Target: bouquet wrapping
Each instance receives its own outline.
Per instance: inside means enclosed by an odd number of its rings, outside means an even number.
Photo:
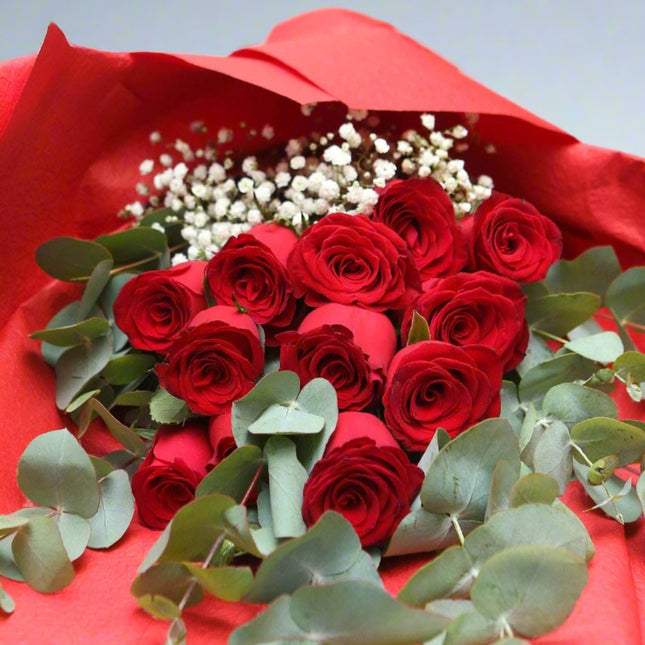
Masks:
[[[79,292],[74,285],[53,284],[33,263],[34,250],[49,238],[65,235],[89,238],[117,229],[116,213],[132,199],[148,133],[159,129],[170,137],[181,136],[186,123],[207,116],[209,122],[260,128],[269,122],[281,141],[305,132],[309,128],[299,106],[312,103],[325,105],[321,126],[335,123],[347,108],[377,110],[399,125],[411,124],[420,112],[474,115],[472,131],[480,143],[468,152],[469,169],[492,175],[498,190],[527,199],[561,227],[567,258],[599,244],[613,244],[624,268],[643,262],[645,230],[641,214],[645,205],[645,161],[629,155],[586,145],[463,75],[455,67],[384,23],[345,10],[328,10],[302,15],[275,27],[263,45],[241,50],[226,58],[142,53],[113,54],[70,46],[58,28],[51,26],[39,55],[1,64],[0,133],[0,202],[3,206],[0,324],[2,436],[0,440],[0,512],[9,513],[25,501],[14,482],[18,458],[32,437],[67,424],[53,403],[54,375],[27,334],[44,327],[53,314]],[[22,585],[3,581],[18,609],[0,622],[0,634],[22,644],[40,642],[44,631],[50,643],[163,643],[166,626],[140,611],[129,592],[130,581],[157,535],[134,522],[120,543],[106,552],[87,552],[76,565],[77,579],[62,592],[42,597]],[[582,513],[590,505],[579,486],[571,485],[564,498],[586,524],[598,551],[590,564],[590,580],[568,621],[557,631],[536,641],[542,644],[600,642],[641,643],[645,632],[645,564],[643,521],[624,527],[596,512]],[[196,613],[186,612],[191,643],[224,643],[232,628],[256,615],[261,607],[211,600]],[[395,593],[427,556],[411,556],[386,562],[382,569],[387,588]],[[106,451],[113,441],[99,430],[88,433],[84,442],[89,450]],[[637,418],[638,410],[624,395],[617,395],[622,417]],[[250,142],[244,154],[256,152]]]

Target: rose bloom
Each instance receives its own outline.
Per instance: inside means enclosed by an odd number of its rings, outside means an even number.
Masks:
[[[418,179],[412,178],[404,180],[395,180],[388,183],[379,193],[378,201],[371,216],[373,220],[387,225],[399,234],[406,243],[411,252],[424,284],[433,277],[450,275],[462,270],[468,260],[465,241],[461,228],[457,225],[452,201],[438,182],[431,178]]]
[[[470,268],[490,271],[520,282],[531,282],[544,279],[550,266],[559,259],[562,249],[562,236],[556,224],[551,220],[543,215],[530,203],[501,193],[495,193],[479,206],[472,217],[465,218],[462,223],[468,239],[470,256],[469,263]]]
[[[298,375],[303,385],[317,377],[325,378],[333,385],[337,393],[339,410],[361,410],[379,401],[382,395],[387,368],[396,350],[396,335],[393,325],[385,314],[353,306],[330,303],[314,310],[305,317],[297,332],[286,332],[277,336],[281,344],[280,361],[281,369],[295,371]]]
[[[391,229],[383,224],[371,221],[367,216],[332,213],[305,230],[288,258],[288,270],[292,278],[296,297],[304,297],[307,304],[314,307],[330,302],[358,306],[378,311],[404,309],[420,289],[420,278],[412,257],[403,240]]]
[[[185,426],[168,425],[159,427],[148,453],[140,467],[132,478],[132,489],[141,523],[153,529],[163,529],[181,507],[194,499],[195,489],[207,473],[209,460],[212,456],[212,450],[205,425],[199,422],[188,422]]]
[[[138,349],[160,353],[164,353],[177,338],[197,313],[207,306],[203,290],[204,273],[206,262],[194,261],[183,263],[168,269],[144,272],[130,279],[123,287],[116,298],[113,308],[116,324],[128,337],[131,345]]]
[[[418,342],[404,348],[395,355],[390,366],[383,401],[386,423],[394,436],[407,451],[424,451],[438,428],[444,428],[452,438],[483,419],[498,416],[500,409],[500,391],[502,379],[502,367],[497,355],[489,348],[477,345],[458,347],[444,342],[431,340]]]
[[[194,318],[189,327],[169,349],[165,361],[157,364],[155,368],[161,386],[177,397],[182,398],[193,412],[208,416],[219,414],[229,410],[233,402],[249,392],[263,372],[264,356],[256,325],[249,316],[238,311],[235,307],[215,306],[204,310]]]
[[[526,297],[517,283],[507,278],[483,271],[472,273],[460,273],[453,276],[433,279],[427,285],[426,289],[406,311],[401,328],[401,340],[404,345],[409,333],[413,312],[416,311],[427,320],[431,339],[461,346],[479,344],[492,348],[500,358],[505,373],[513,369],[524,357],[529,337],[528,326],[524,318]]]
[[[236,444],[232,432],[232,416],[230,411],[210,418],[208,429],[210,443],[213,451],[213,455],[208,466],[216,466],[236,449]]]
[[[385,425],[375,416],[360,412],[340,412],[338,423],[322,458],[315,464],[305,485],[303,495],[303,518],[308,526],[313,525],[323,513],[330,510],[340,513],[353,525],[364,547],[382,544],[390,537],[400,522],[410,510],[410,504],[420,490],[424,476],[423,471],[409,462],[407,455],[397,444]]]
[[[296,310],[296,302],[286,268],[286,257],[297,241],[297,236],[293,231],[276,224],[258,224],[248,233],[230,238],[224,246],[208,263],[206,270],[206,282],[211,293],[218,304],[241,306],[258,324],[281,329],[290,325]]]

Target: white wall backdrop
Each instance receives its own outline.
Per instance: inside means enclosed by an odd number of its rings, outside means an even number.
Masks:
[[[135,0],[20,0],[0,0],[0,61],[37,52],[49,22],[56,22],[73,44],[113,51],[158,51],[225,55],[236,49],[263,41],[272,26],[301,12],[332,5],[363,12],[390,23],[460,67],[467,74],[588,143],[621,150],[645,157],[645,127],[642,120],[645,107],[645,0],[491,0],[356,0],[352,2],[320,2],[313,0]]]

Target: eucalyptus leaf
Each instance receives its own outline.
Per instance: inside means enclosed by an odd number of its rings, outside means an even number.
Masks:
[[[509,504],[512,507],[517,507],[529,503],[540,503],[550,505],[555,500],[559,493],[559,485],[557,481],[551,477],[541,473],[536,472],[521,477],[514,485],[510,495]]]
[[[74,282],[87,281],[98,264],[106,260],[112,260],[112,256],[108,250],[99,243],[68,237],[58,237],[49,240],[36,249],[35,259],[38,265],[49,275],[60,280]]]
[[[96,238],[95,242],[103,246],[110,252],[116,266],[132,265],[137,271],[163,269],[170,267],[170,261],[166,238],[164,234],[157,230],[149,227],[140,226]]]
[[[163,388],[159,387],[154,393],[150,400],[150,414],[152,419],[161,424],[178,424],[183,422],[190,414],[190,410],[185,402],[181,399],[172,395],[172,394]]]
[[[12,613],[15,609],[15,603],[13,599],[0,585],[0,610],[5,613],[8,614]]]
[[[424,509],[434,513],[443,513],[463,519],[482,521],[485,516],[493,473],[498,462],[503,459],[516,466],[519,474],[519,445],[512,428],[506,419],[497,418],[485,420],[459,435],[443,448],[432,463],[424,480],[421,491],[421,498]]]
[[[641,473],[637,481],[635,489],[643,511],[645,514],[645,473]]]
[[[633,380],[637,382],[645,382],[645,356],[643,353],[636,351],[627,351],[617,358],[613,365],[613,369],[617,372],[626,372],[632,375]]]
[[[447,629],[444,645],[479,645],[493,643],[497,643],[500,629],[497,622],[486,618],[476,611],[472,611],[463,613],[455,618],[450,624]]]
[[[127,354],[111,360],[102,371],[101,376],[114,385],[126,385],[143,377],[153,368],[156,362],[155,357],[149,354]]]
[[[79,345],[85,341],[100,337],[106,335],[111,329],[110,324],[105,318],[97,317],[91,317],[75,324],[63,327],[55,328],[50,328],[34,332],[29,336],[36,340],[41,340],[53,345],[64,347],[70,347]]]
[[[119,329],[114,319],[113,306],[118,294],[126,282],[137,274],[124,272],[112,276],[103,291],[100,298],[100,303],[105,313],[105,315],[112,324],[113,328],[112,338],[114,350],[118,351],[125,347],[128,341],[127,335],[123,331]]]
[[[153,598],[159,596],[171,601],[177,606],[181,601],[190,587],[191,591],[185,606],[193,606],[203,599],[203,589],[198,585],[191,587],[194,577],[189,569],[183,563],[173,562],[162,562],[154,566],[137,576],[133,582],[130,590],[133,595],[138,598],[149,596]]]
[[[502,387],[500,391],[501,404],[501,408],[499,416],[508,419],[512,426],[516,434],[519,437],[524,415],[520,405],[519,398],[517,392],[517,385],[510,381],[502,381]]]
[[[147,594],[137,597],[137,602],[140,607],[155,618],[166,620],[173,620],[181,617],[181,609],[175,603],[161,595],[152,595]]]
[[[474,579],[473,570],[473,563],[467,551],[460,546],[452,546],[442,552],[432,560],[418,570],[408,581],[398,594],[398,599],[407,604],[414,607],[424,607],[433,600],[455,597],[466,597]]]
[[[86,285],[79,305],[78,316],[79,319],[85,319],[96,304],[103,290],[106,286],[110,278],[114,262],[111,258],[100,261],[95,267]]]
[[[163,645],[185,645],[187,641],[187,632],[185,624],[181,617],[177,617],[172,619],[168,630],[166,642]]]
[[[571,429],[571,439],[584,453],[589,460],[593,462],[609,455],[616,455],[619,465],[627,465],[638,461],[645,452],[645,431],[633,425],[615,419],[603,417],[597,417],[579,422]]]
[[[295,444],[286,437],[275,435],[270,438],[265,445],[264,452],[267,463],[270,501],[273,531],[276,537],[298,537],[307,530],[302,516],[303,492],[304,486],[307,480],[307,472],[297,458]]]
[[[56,406],[63,411],[80,392],[100,373],[110,360],[113,353],[111,341],[109,336],[100,336],[75,347],[70,348],[61,355],[56,364]]]
[[[533,465],[536,472],[547,475],[557,482],[559,493],[563,495],[571,479],[572,469],[572,451],[570,435],[566,425],[561,421],[556,420],[546,428],[537,442],[533,457]]]
[[[204,590],[216,597],[231,602],[239,601],[244,595],[253,581],[253,573],[249,567],[238,567],[228,566],[224,567],[204,568],[185,561],[184,565],[194,579],[196,579]]]
[[[0,538],[15,532],[19,528],[23,525],[26,524],[29,518],[18,513],[14,513],[6,515],[0,515]]]
[[[108,548],[118,541],[123,535],[129,526],[134,514],[134,503],[128,474],[123,470],[114,470],[99,481],[100,500],[97,512],[88,521],[92,533],[89,537],[88,546],[93,549]]]
[[[545,296],[536,300],[527,301],[525,315],[530,327],[537,333],[544,332],[551,335],[562,337],[595,314],[601,304],[601,298],[597,294],[584,292],[565,294],[554,294]]]
[[[492,620],[502,620],[511,627],[514,633],[531,638],[550,632],[563,623],[573,607],[587,581],[587,569],[584,559],[568,550],[545,545],[521,545],[502,550],[485,561],[471,590],[471,598],[479,613]]]
[[[77,514],[88,519],[96,512],[99,502],[99,490],[93,465],[87,454],[68,430],[63,429],[45,433],[34,438],[28,445],[19,461],[17,478],[20,488],[27,497],[37,504]]]
[[[524,358],[521,362],[515,369],[520,377],[524,377],[527,371],[540,364],[550,360],[554,357],[554,353],[549,347],[544,340],[530,330],[529,331],[529,340]]]
[[[616,277],[609,287],[606,297],[608,307],[616,317],[620,325],[625,326],[632,324],[645,325],[645,266],[631,268]]]
[[[164,228],[164,235],[166,236],[169,246],[173,247],[186,242],[181,236],[182,222],[177,220],[177,213],[170,208],[162,208],[146,214],[139,220],[139,225],[147,227],[151,227],[154,222],[160,225]]]
[[[73,562],[81,556],[87,547],[90,536],[90,527],[87,519],[71,513],[60,512],[54,515],[53,518],[58,528],[65,549],[69,560]]]
[[[607,417],[616,418],[618,414],[617,406],[613,399],[601,391],[574,383],[562,383],[553,387],[546,393],[543,403],[542,411],[545,416],[557,419],[570,426],[592,417]]]
[[[431,340],[428,322],[417,310],[413,310],[410,328],[409,330],[406,344],[409,345],[422,341]]]
[[[317,434],[323,429],[325,421],[322,417],[310,414],[299,409],[295,401],[290,405],[272,404],[248,427],[248,431],[255,435],[296,434]]]
[[[30,519],[28,523],[21,527],[14,538],[11,547],[16,566],[24,576],[28,584],[34,589],[42,593],[51,593],[62,589],[72,582],[74,575],[74,570],[68,557],[58,528],[53,519],[42,516],[37,516]]]
[[[9,535],[0,540],[0,576],[20,582],[25,582],[25,578],[18,568],[16,566],[12,551],[12,545],[15,535]]]
[[[239,504],[225,510],[222,515],[223,524],[227,538],[240,550],[260,558],[264,557],[270,553],[277,547],[278,543],[272,529],[263,528],[255,530],[251,529],[247,508]]]
[[[518,480],[518,471],[517,464],[509,461],[505,459],[501,459],[495,466],[491,480],[490,494],[487,506],[485,518],[487,519],[493,514],[508,507],[512,502],[512,494]]]
[[[569,341],[564,345],[567,349],[599,363],[606,364],[612,363],[623,353],[624,349],[622,341],[619,335],[614,332],[609,331],[605,331],[589,336]]]

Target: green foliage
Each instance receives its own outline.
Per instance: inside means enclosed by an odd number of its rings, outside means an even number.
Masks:
[[[407,346],[421,341],[430,340],[430,332],[427,320],[415,310],[413,312],[409,333],[408,331]]]
[[[190,415],[190,411],[186,403],[181,399],[174,396],[164,389],[160,387],[155,391],[150,400],[150,414],[153,420],[161,424],[177,424],[181,423]]]

